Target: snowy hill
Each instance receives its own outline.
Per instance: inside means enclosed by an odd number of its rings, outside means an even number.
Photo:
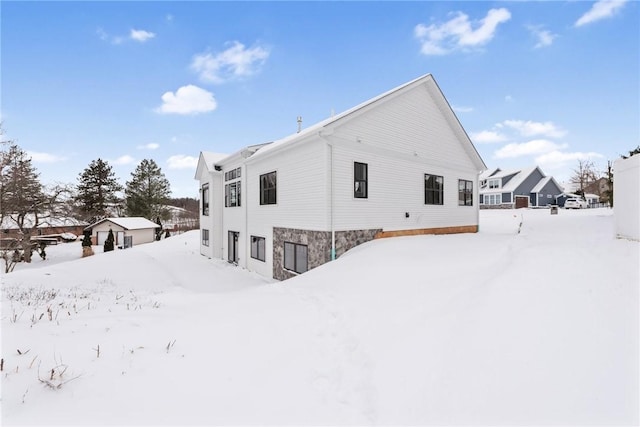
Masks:
[[[79,242],[51,247],[47,261],[36,259],[31,266],[19,265],[13,273],[2,276],[2,425],[230,425],[252,425],[599,424],[638,424],[638,329],[639,243],[613,239],[612,211],[591,209],[549,215],[549,210],[482,211],[479,234],[405,237],[374,241],[357,247],[339,259],[285,282],[275,282],[198,254],[198,231],[130,249],[103,253],[81,260]]]

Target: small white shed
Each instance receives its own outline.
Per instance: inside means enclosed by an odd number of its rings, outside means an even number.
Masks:
[[[143,217],[117,217],[113,218],[105,218],[85,228],[85,230],[90,230],[93,244],[103,245],[107,238],[110,228],[114,234],[116,247],[123,247],[125,241],[125,237],[132,237],[131,246],[147,243],[155,241],[155,230],[159,225]]]
[[[615,162],[614,167],[614,211],[615,233],[618,238],[625,238],[635,240],[640,240],[640,155],[635,155],[625,159],[620,159]]]

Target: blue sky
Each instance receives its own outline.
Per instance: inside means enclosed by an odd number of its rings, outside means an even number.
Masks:
[[[193,177],[199,151],[232,153],[245,146],[279,139],[297,131],[296,116],[302,116],[304,128],[424,74],[432,73],[488,167],[517,168],[537,165],[561,182],[569,178],[579,159],[591,159],[599,169],[640,144],[640,4],[634,1],[458,2],[20,2],[4,0],[0,3],[1,35],[1,74],[0,111],[4,132],[31,155],[44,183],[55,182],[75,183],[82,170],[99,157],[109,161],[123,186],[141,159],[154,158],[170,181],[174,197],[197,197],[199,187]]]

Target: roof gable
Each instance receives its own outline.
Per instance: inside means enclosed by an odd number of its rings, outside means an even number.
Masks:
[[[538,193],[543,190],[545,186],[550,183],[553,183],[560,194],[562,191],[561,187],[555,180],[552,176],[547,176],[540,180],[536,186],[530,191],[533,193]]]
[[[119,226],[127,230],[133,230],[155,228],[160,227],[159,225],[145,218],[141,217],[116,217],[112,218],[105,218],[96,222],[85,228],[90,229],[104,222],[110,222]]]
[[[202,176],[204,172],[209,172],[214,170],[215,164],[228,156],[227,154],[201,151],[199,157],[194,179],[198,179]]]
[[[321,133],[331,134],[334,128],[366,112],[375,106],[395,98],[424,85],[432,98],[438,106],[448,124],[452,129],[458,141],[463,145],[464,151],[469,157],[478,171],[486,170],[486,166],[469,137],[466,133],[431,74],[427,74],[368,100],[352,108],[312,126],[262,147],[248,160],[255,161],[263,156],[269,155],[301,142],[310,137]]]

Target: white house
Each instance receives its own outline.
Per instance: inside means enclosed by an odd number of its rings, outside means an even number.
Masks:
[[[534,207],[543,207],[556,204],[558,196],[562,195],[563,189],[553,177],[545,175],[539,167],[535,166],[530,168],[510,170],[503,170],[499,168],[483,172],[480,176],[480,208],[511,208]]]
[[[127,246],[131,246],[155,241],[155,230],[159,225],[145,218],[139,217],[116,217],[112,218],[107,218],[97,221],[84,229],[91,232],[93,244],[103,245],[107,238],[110,229],[114,232],[115,246],[122,247],[125,245],[125,238],[129,240]]]
[[[375,238],[420,234],[476,232],[478,228],[478,176],[486,167],[432,76],[425,75],[315,125],[275,142],[247,147],[227,157],[205,152],[200,154],[196,175],[201,187],[201,253],[205,256],[224,259],[260,274],[282,280],[316,267],[339,256],[352,247]]]
[[[614,213],[615,233],[618,238],[625,238],[635,240],[640,240],[640,154],[636,154],[626,159],[619,159],[614,164],[614,179],[613,183],[614,189]]]

